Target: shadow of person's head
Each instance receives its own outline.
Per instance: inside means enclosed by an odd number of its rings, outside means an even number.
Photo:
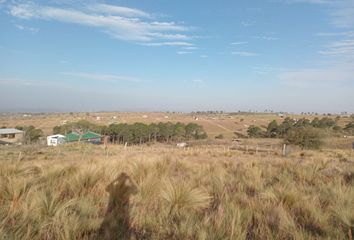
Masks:
[[[118,201],[122,201],[129,200],[130,195],[135,195],[138,191],[138,189],[136,185],[132,180],[127,174],[123,172],[113,181],[106,187],[106,191],[110,194],[110,198],[111,200],[113,196],[113,200]]]
[[[123,172],[113,181],[106,187],[106,190],[109,194],[109,200],[105,217],[101,225],[100,231],[100,235],[101,239],[130,239],[130,224],[129,220],[130,218],[129,214],[130,204],[130,197],[138,193],[138,189],[137,186],[131,178],[127,174]]]

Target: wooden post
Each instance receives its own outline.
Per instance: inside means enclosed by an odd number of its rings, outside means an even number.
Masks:
[[[285,157],[286,155],[286,144],[283,145],[282,155]]]
[[[125,142],[124,149],[125,151],[127,148],[127,142]]]

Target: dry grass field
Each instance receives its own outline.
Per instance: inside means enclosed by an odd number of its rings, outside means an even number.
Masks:
[[[354,231],[354,158],[350,151],[336,150],[308,151],[294,152],[283,158],[278,152],[266,153],[246,152],[220,146],[198,146],[182,149],[164,145],[122,147],[118,145],[100,146],[81,144],[75,144],[52,148],[42,146],[0,147],[0,239],[263,239],[352,239]]]
[[[32,125],[42,129],[46,135],[51,134],[53,127],[68,122],[86,120],[101,125],[108,125],[112,123],[193,122],[202,125],[208,134],[208,139],[191,141],[188,148],[178,148],[173,144],[148,144],[125,147],[121,145],[95,145],[80,143],[69,144],[58,147],[47,147],[42,145],[0,146],[0,239],[192,239],[353,239],[354,227],[354,153],[350,150],[353,139],[338,136],[325,138],[322,150],[304,151],[297,147],[289,146],[286,156],[282,156],[283,140],[273,138],[243,139],[233,142],[234,132],[246,134],[248,126],[255,125],[265,128],[269,122],[275,119],[280,123],[283,119],[274,114],[242,114],[238,115],[216,114],[199,115],[175,113],[106,113],[40,114],[25,116],[19,114],[0,116],[0,126]],[[337,124],[344,126],[347,120],[343,117]],[[223,133],[224,139],[213,139]],[[289,116],[293,118],[301,118],[304,116]],[[315,116],[305,116],[310,119]]]
[[[89,113],[89,116],[85,113],[75,113],[71,114],[67,113],[60,113],[56,114],[52,113],[48,114],[38,114],[27,116],[20,114],[8,116],[7,115],[0,117],[0,126],[14,127],[18,125],[32,125],[43,130],[45,134],[52,134],[53,127],[60,125],[65,121],[70,122],[75,122],[81,120],[86,120],[101,125],[108,125],[114,123],[130,123],[140,122],[144,123],[173,122],[189,123],[194,122],[203,126],[206,131],[211,138],[219,134],[223,134],[227,138],[233,138],[235,130],[246,135],[247,127],[251,125],[267,126],[269,122],[275,119],[280,123],[283,119],[275,114],[242,114],[238,115],[218,114],[210,114],[200,115],[181,113],[174,113],[152,112],[147,113],[139,112],[100,112],[98,113]],[[297,115],[288,115],[293,118],[299,118],[304,117]],[[305,116],[311,119],[312,117]]]
[[[209,137],[211,139],[220,134],[226,139],[231,139],[235,136],[234,132],[241,133],[247,135],[247,128],[251,125],[256,125],[265,128],[273,119],[280,123],[285,119],[275,114],[247,114],[245,113],[233,115],[225,114],[204,114],[200,115],[183,113],[147,112],[98,112],[96,113],[59,113],[37,114],[17,114],[0,116],[0,127],[5,126],[5,127],[26,126],[32,125],[43,130],[46,135],[52,134],[53,127],[61,125],[65,122],[76,122],[80,120],[86,120],[99,125],[108,125],[114,123],[126,123],[130,124],[138,122],[145,123],[172,122],[174,123],[179,122],[187,124],[193,122],[203,126]],[[285,115],[288,117],[297,119],[304,118],[311,119],[323,116],[295,115]],[[341,118],[338,123],[339,126],[344,126],[351,120],[348,118]]]

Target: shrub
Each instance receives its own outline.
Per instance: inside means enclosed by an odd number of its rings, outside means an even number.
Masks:
[[[220,135],[215,136],[215,139],[224,139],[224,138],[223,134],[218,134]]]
[[[274,121],[270,122],[267,128],[267,136],[272,138],[277,137],[277,136],[279,132],[279,126],[276,120],[272,120]]]
[[[249,126],[249,127],[247,131],[249,137],[254,138],[259,138],[264,136],[264,133],[260,127],[253,125]]]
[[[345,126],[344,130],[349,134],[352,135],[354,135],[354,121],[349,123]]]
[[[16,126],[16,130],[17,129],[21,130],[25,132],[24,135],[24,142],[27,144],[33,143],[37,142],[40,138],[40,137],[44,136],[43,131],[40,129],[38,129],[33,126]]]
[[[311,126],[308,126],[304,127],[300,127],[289,130],[285,137],[285,143],[290,144],[298,145],[299,146],[303,149],[318,149],[320,148],[322,144],[321,137],[321,130],[315,128]]]

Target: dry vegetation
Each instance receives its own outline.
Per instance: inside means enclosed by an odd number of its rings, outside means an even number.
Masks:
[[[187,124],[193,122],[203,126],[211,138],[219,134],[223,134],[226,138],[230,138],[234,137],[234,130],[246,134],[248,126],[254,124],[261,126],[267,126],[269,122],[275,119],[279,122],[283,119],[275,114],[242,114],[236,115],[220,114],[198,115],[193,114],[153,112],[146,113],[140,112],[102,112],[100,113],[89,113],[89,115],[82,113],[72,113],[74,114],[63,113],[53,114],[55,113],[43,114],[38,114],[24,117],[24,116],[20,114],[0,116],[0,126],[14,127],[17,126],[27,126],[32,125],[43,130],[45,134],[52,134],[53,127],[60,125],[65,121],[70,122],[76,122],[82,120],[87,120],[93,123],[101,125],[108,125],[114,123],[126,123],[131,124],[137,122],[146,123],[144,124],[163,122],[179,122]],[[300,118],[298,115],[288,115],[291,117]],[[198,120],[195,119],[197,116]]]
[[[354,162],[350,152],[327,150],[312,152],[308,151],[293,153],[285,158],[274,154],[246,154],[240,151],[216,147],[185,149],[177,149],[165,146],[141,147],[137,146],[126,149],[120,146],[109,146],[108,150],[103,147],[83,144],[51,148],[34,146],[12,147],[1,147],[0,155],[0,239],[187,239],[352,239],[354,230]]]

